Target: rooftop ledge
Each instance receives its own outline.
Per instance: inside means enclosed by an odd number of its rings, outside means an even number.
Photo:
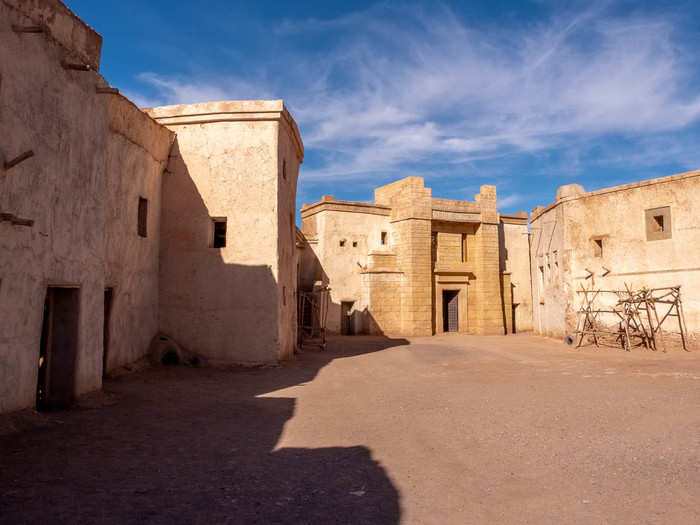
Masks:
[[[335,200],[334,196],[325,195],[322,200],[311,204],[303,204],[301,210],[302,217],[307,217],[316,213],[327,210],[355,212],[360,213],[366,213],[389,216],[391,208],[387,206],[365,202]]]
[[[531,212],[530,217],[531,222],[537,219],[544,213],[554,208],[562,203],[612,193],[650,186],[660,184],[669,183],[700,176],[700,170],[696,170],[658,178],[650,179],[627,184],[610,187],[588,192],[584,191],[583,187],[579,185],[567,185],[560,187],[557,193],[557,197],[554,202],[544,207],[539,205]],[[578,188],[573,187],[578,186]]]
[[[220,122],[253,121],[277,121],[286,128],[297,148],[297,152],[300,162],[303,161],[304,151],[303,143],[296,123],[284,104],[283,100],[240,100],[209,102],[164,106],[142,109],[150,116],[163,125],[172,126],[213,123]]]

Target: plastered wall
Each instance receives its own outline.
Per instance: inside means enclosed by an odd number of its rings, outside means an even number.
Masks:
[[[294,322],[296,279],[293,221],[296,178],[304,150],[296,128],[280,101],[235,101],[154,108],[148,113],[177,133],[163,187],[162,231],[160,257],[160,329],[189,350],[204,357],[211,363],[256,363],[273,361],[290,355],[295,340]],[[213,218],[227,219],[226,247],[212,247]],[[283,180],[282,167],[286,160],[287,179]]]
[[[625,283],[633,288],[682,285],[681,291],[688,329],[696,334],[700,328],[700,267],[696,263],[700,258],[699,213],[694,198],[700,190],[700,171],[683,174],[587,193],[560,190],[560,198],[546,209],[539,208],[533,212],[532,223],[533,239],[531,251],[534,295],[536,300],[534,320],[535,328],[540,333],[560,336],[572,333],[576,327],[576,314],[582,298],[576,291],[582,287],[598,289],[625,289]],[[647,238],[645,210],[670,207],[670,237],[652,241]],[[593,239],[602,240],[602,254],[597,253]],[[544,287],[540,286],[540,267],[544,268]]]
[[[532,295],[531,280],[529,234],[526,220],[527,216],[523,212],[523,216],[507,216],[501,215],[500,234],[501,239],[498,243],[501,247],[501,271],[510,274],[511,291],[514,308],[514,328],[515,332],[531,331],[533,327]]]
[[[174,135],[151,119],[124,97],[112,95],[107,97],[109,134],[106,154],[105,221],[105,287],[112,288],[112,302],[108,321],[107,372],[143,357],[151,340],[158,330],[158,282],[161,192],[161,182]],[[139,197],[148,200],[147,237],[140,237],[137,232]]]
[[[103,370],[103,297],[110,257],[106,256],[107,222],[115,240],[124,220],[133,226],[132,235],[136,236],[136,217],[112,217],[106,200],[120,201],[124,194],[116,179],[144,176],[148,187],[157,193],[157,157],[164,161],[171,135],[146,128],[141,135],[143,146],[122,139],[113,118],[134,118],[135,123],[144,117],[133,105],[109,109],[115,94],[97,92],[107,84],[98,73],[101,38],[58,2],[45,0],[20,2],[0,1],[0,211],[3,215],[0,224],[0,412],[34,406],[44,303],[47,286],[67,286],[79,289],[78,342],[74,389],[77,394],[100,388]],[[113,275],[115,286],[128,290],[135,275],[153,266],[153,252],[135,252],[124,243],[119,257],[128,264]],[[115,363],[144,355],[147,349],[134,326],[123,322],[124,332],[117,331],[123,346],[115,346]],[[153,311],[153,291],[130,300],[130,307]],[[129,167],[139,156],[155,159],[144,172],[131,174]],[[30,150],[34,155],[8,170],[3,164]],[[63,64],[89,64],[92,69],[85,71],[64,68]],[[18,32],[15,28],[39,27],[41,32]]]
[[[326,197],[325,201],[315,207],[302,210],[304,232],[307,238],[314,241],[311,247],[319,263],[317,279],[324,280],[328,284],[329,275],[332,279],[327,324],[328,333],[341,333],[341,302],[353,302],[354,315],[352,321],[356,333],[371,331],[369,321],[364,318],[370,300],[365,289],[368,278],[364,275],[369,262],[369,253],[375,251],[393,253],[393,239],[387,209],[370,205],[360,206],[349,204]],[[381,231],[386,232],[386,245],[381,244]]]
[[[279,343],[278,358],[287,359],[292,357],[296,346],[297,316],[297,294],[298,272],[296,257],[296,191],[300,165],[303,159],[303,150],[296,125],[287,113],[283,112],[278,127],[277,180],[278,192],[278,237],[277,241],[278,251],[278,312],[279,322],[277,327]]]

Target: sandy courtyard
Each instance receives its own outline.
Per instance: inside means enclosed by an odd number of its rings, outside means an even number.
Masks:
[[[0,522],[5,523],[430,523],[700,523],[700,355],[695,353],[573,349],[560,343],[529,336],[490,337],[446,336],[406,340],[356,337],[333,339],[327,352],[307,352],[280,367],[228,370],[196,369],[183,366],[151,369],[105,382],[105,394],[87,400],[74,410],[39,416],[5,416],[1,429],[30,423],[31,429],[0,436]]]

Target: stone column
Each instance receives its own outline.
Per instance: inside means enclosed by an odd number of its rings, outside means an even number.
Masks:
[[[470,327],[474,333],[483,334],[504,334],[504,328],[499,253],[499,215],[497,209],[496,186],[484,185],[477,196],[481,209],[481,223],[476,233],[477,254],[476,258],[476,279],[473,283],[476,287],[477,304],[472,305],[476,310],[474,326]]]
[[[421,178],[412,177],[403,180],[401,186],[392,188],[391,205],[392,242],[397,256],[397,263],[404,276],[400,290],[401,304],[401,333],[406,336],[415,336],[432,335],[431,232],[431,190],[425,187]]]

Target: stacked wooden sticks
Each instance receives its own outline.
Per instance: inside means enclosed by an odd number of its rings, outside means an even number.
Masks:
[[[578,313],[578,324],[576,332],[578,339],[577,347],[581,347],[587,335],[598,347],[602,336],[613,335],[627,352],[634,346],[644,345],[646,349],[667,351],[664,333],[678,333],[684,350],[688,351],[687,332],[681,299],[680,286],[634,290],[626,284],[624,290],[595,290],[582,288],[576,292],[583,295],[583,301]],[[616,295],[609,303],[615,301],[614,305],[608,308],[600,307],[599,300],[607,294]],[[671,331],[669,326],[664,327],[664,323],[671,317],[677,318],[679,332]],[[609,322],[605,323],[606,318]]]

